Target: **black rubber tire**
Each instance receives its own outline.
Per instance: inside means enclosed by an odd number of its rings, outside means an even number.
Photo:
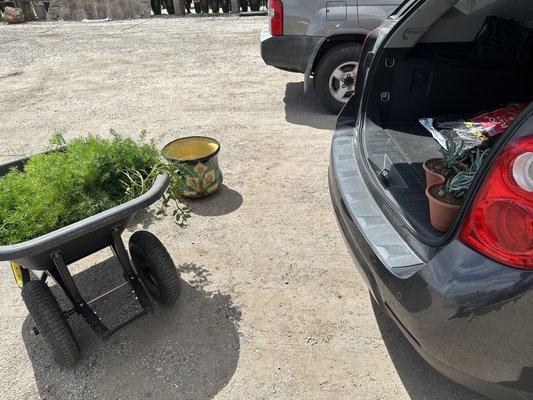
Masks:
[[[209,5],[208,0],[203,0],[201,1],[202,11],[203,13],[208,14],[209,12]]]
[[[80,357],[80,350],[67,319],[46,283],[38,280],[28,282],[24,285],[21,292],[23,300],[40,334],[50,351],[56,363],[62,366],[68,367],[73,366]]]
[[[161,0],[151,0],[151,7],[154,14],[155,15],[161,15]]]
[[[331,75],[336,68],[342,64],[351,61],[359,61],[361,53],[361,44],[356,44],[346,43],[334,47],[326,52],[320,59],[315,70],[314,79],[314,85],[316,94],[323,108],[333,114],[338,114],[346,104],[335,99],[330,92],[329,87],[329,82]]]
[[[173,0],[164,0],[165,7],[169,15],[174,15],[175,13],[174,3]]]
[[[242,12],[247,12],[248,10],[248,1],[240,1],[240,5]]]
[[[261,0],[250,0],[250,9],[255,12],[260,10],[261,4]]]
[[[210,3],[211,9],[213,14],[218,14],[220,9],[220,5],[218,0],[211,0]]]
[[[147,231],[137,231],[131,237],[129,243],[130,254],[134,265],[138,272],[143,274],[142,280],[151,296],[159,303],[165,306],[171,306],[175,304],[179,297],[181,292],[181,282],[180,275],[171,257],[166,249],[156,236]]]
[[[229,13],[231,9],[231,4],[230,0],[222,0],[222,9],[223,13]]]

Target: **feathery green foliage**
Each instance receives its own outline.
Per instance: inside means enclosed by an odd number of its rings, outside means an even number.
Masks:
[[[181,203],[178,189],[181,183],[181,179],[175,170],[163,160],[153,141],[147,141],[143,133],[138,141],[120,136],[112,131],[112,137],[108,139],[92,135],[76,139],[63,148],[61,134],[56,134],[51,141],[53,152],[32,156],[26,164],[23,172],[14,168],[0,180],[0,245],[19,243],[37,237],[88,217],[123,203],[147,191],[158,174],[166,171],[171,176],[171,185],[164,197],[159,213],[164,215],[172,200],[176,205],[173,216],[179,225],[183,226],[190,215],[185,206]]]

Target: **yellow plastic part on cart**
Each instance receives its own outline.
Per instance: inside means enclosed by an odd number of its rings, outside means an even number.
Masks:
[[[20,265],[14,262],[11,262],[11,269],[12,269],[15,280],[18,286],[22,288],[22,287],[24,283],[23,273]]]

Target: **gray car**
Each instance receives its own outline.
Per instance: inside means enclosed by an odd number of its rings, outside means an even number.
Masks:
[[[362,53],[355,94],[340,113],[332,142],[329,177],[331,197],[341,231],[374,300],[395,323],[419,354],[432,366],[452,379],[491,398],[506,400],[533,399],[533,312],[533,113],[533,1],[525,0],[410,0],[367,37]],[[484,136],[479,145],[488,147],[488,156],[477,171],[446,230],[433,228],[428,205],[432,186],[427,187],[422,162],[440,156],[438,143],[420,122],[424,117],[476,115],[520,103],[521,112],[503,131],[490,139]],[[468,130],[473,124],[467,122],[461,125]],[[496,126],[491,119],[485,127]],[[441,134],[453,134],[452,129]]]
[[[269,0],[269,17],[261,35],[261,55],[266,64],[285,70],[305,74],[304,85],[306,92],[309,87],[311,78],[313,78],[316,94],[323,107],[334,114],[338,113],[354,92],[356,72],[363,42],[368,32],[375,28],[400,4],[402,0],[356,0],[338,1],[316,0]]]

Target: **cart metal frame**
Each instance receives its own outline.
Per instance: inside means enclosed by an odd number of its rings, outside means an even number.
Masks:
[[[114,228],[112,233],[113,241],[111,247],[123,270],[126,281],[125,283],[88,302],[82,296],[62,256],[61,251],[55,252],[49,255],[53,261],[55,268],[51,268],[42,274],[41,279],[46,280],[50,275],[54,280],[62,289],[73,304],[73,308],[63,313],[69,318],[73,313],[77,313],[83,317],[94,332],[104,340],[110,337],[121,329],[138,319],[148,314],[153,313],[154,309],[153,304],[147,292],[141,282],[142,275],[135,271],[121,238],[118,228]],[[142,311],[136,314],[126,321],[115,327],[109,328],[102,323],[101,319],[93,310],[90,305],[123,287],[129,284],[138,302],[142,308]]]
[[[21,286],[30,281],[30,270],[42,271],[41,280],[45,281],[50,275],[72,303],[73,308],[63,312],[68,317],[76,313],[82,316],[95,333],[103,339],[106,339],[135,320],[154,311],[154,307],[146,289],[141,282],[142,274],[137,271],[123,243],[121,235],[136,212],[149,206],[161,198],[169,186],[169,175],[161,174],[155,180],[151,188],[144,194],[130,201],[65,227],[28,241],[14,245],[0,246],[0,261],[10,261],[17,283]],[[67,266],[107,247],[110,247],[121,265],[126,282],[122,285],[88,302],[82,296]],[[128,284],[143,310],[128,320],[113,328],[108,328],[89,305]],[[12,168],[24,169],[24,165],[28,158],[24,158],[0,165],[0,176],[4,175]]]

